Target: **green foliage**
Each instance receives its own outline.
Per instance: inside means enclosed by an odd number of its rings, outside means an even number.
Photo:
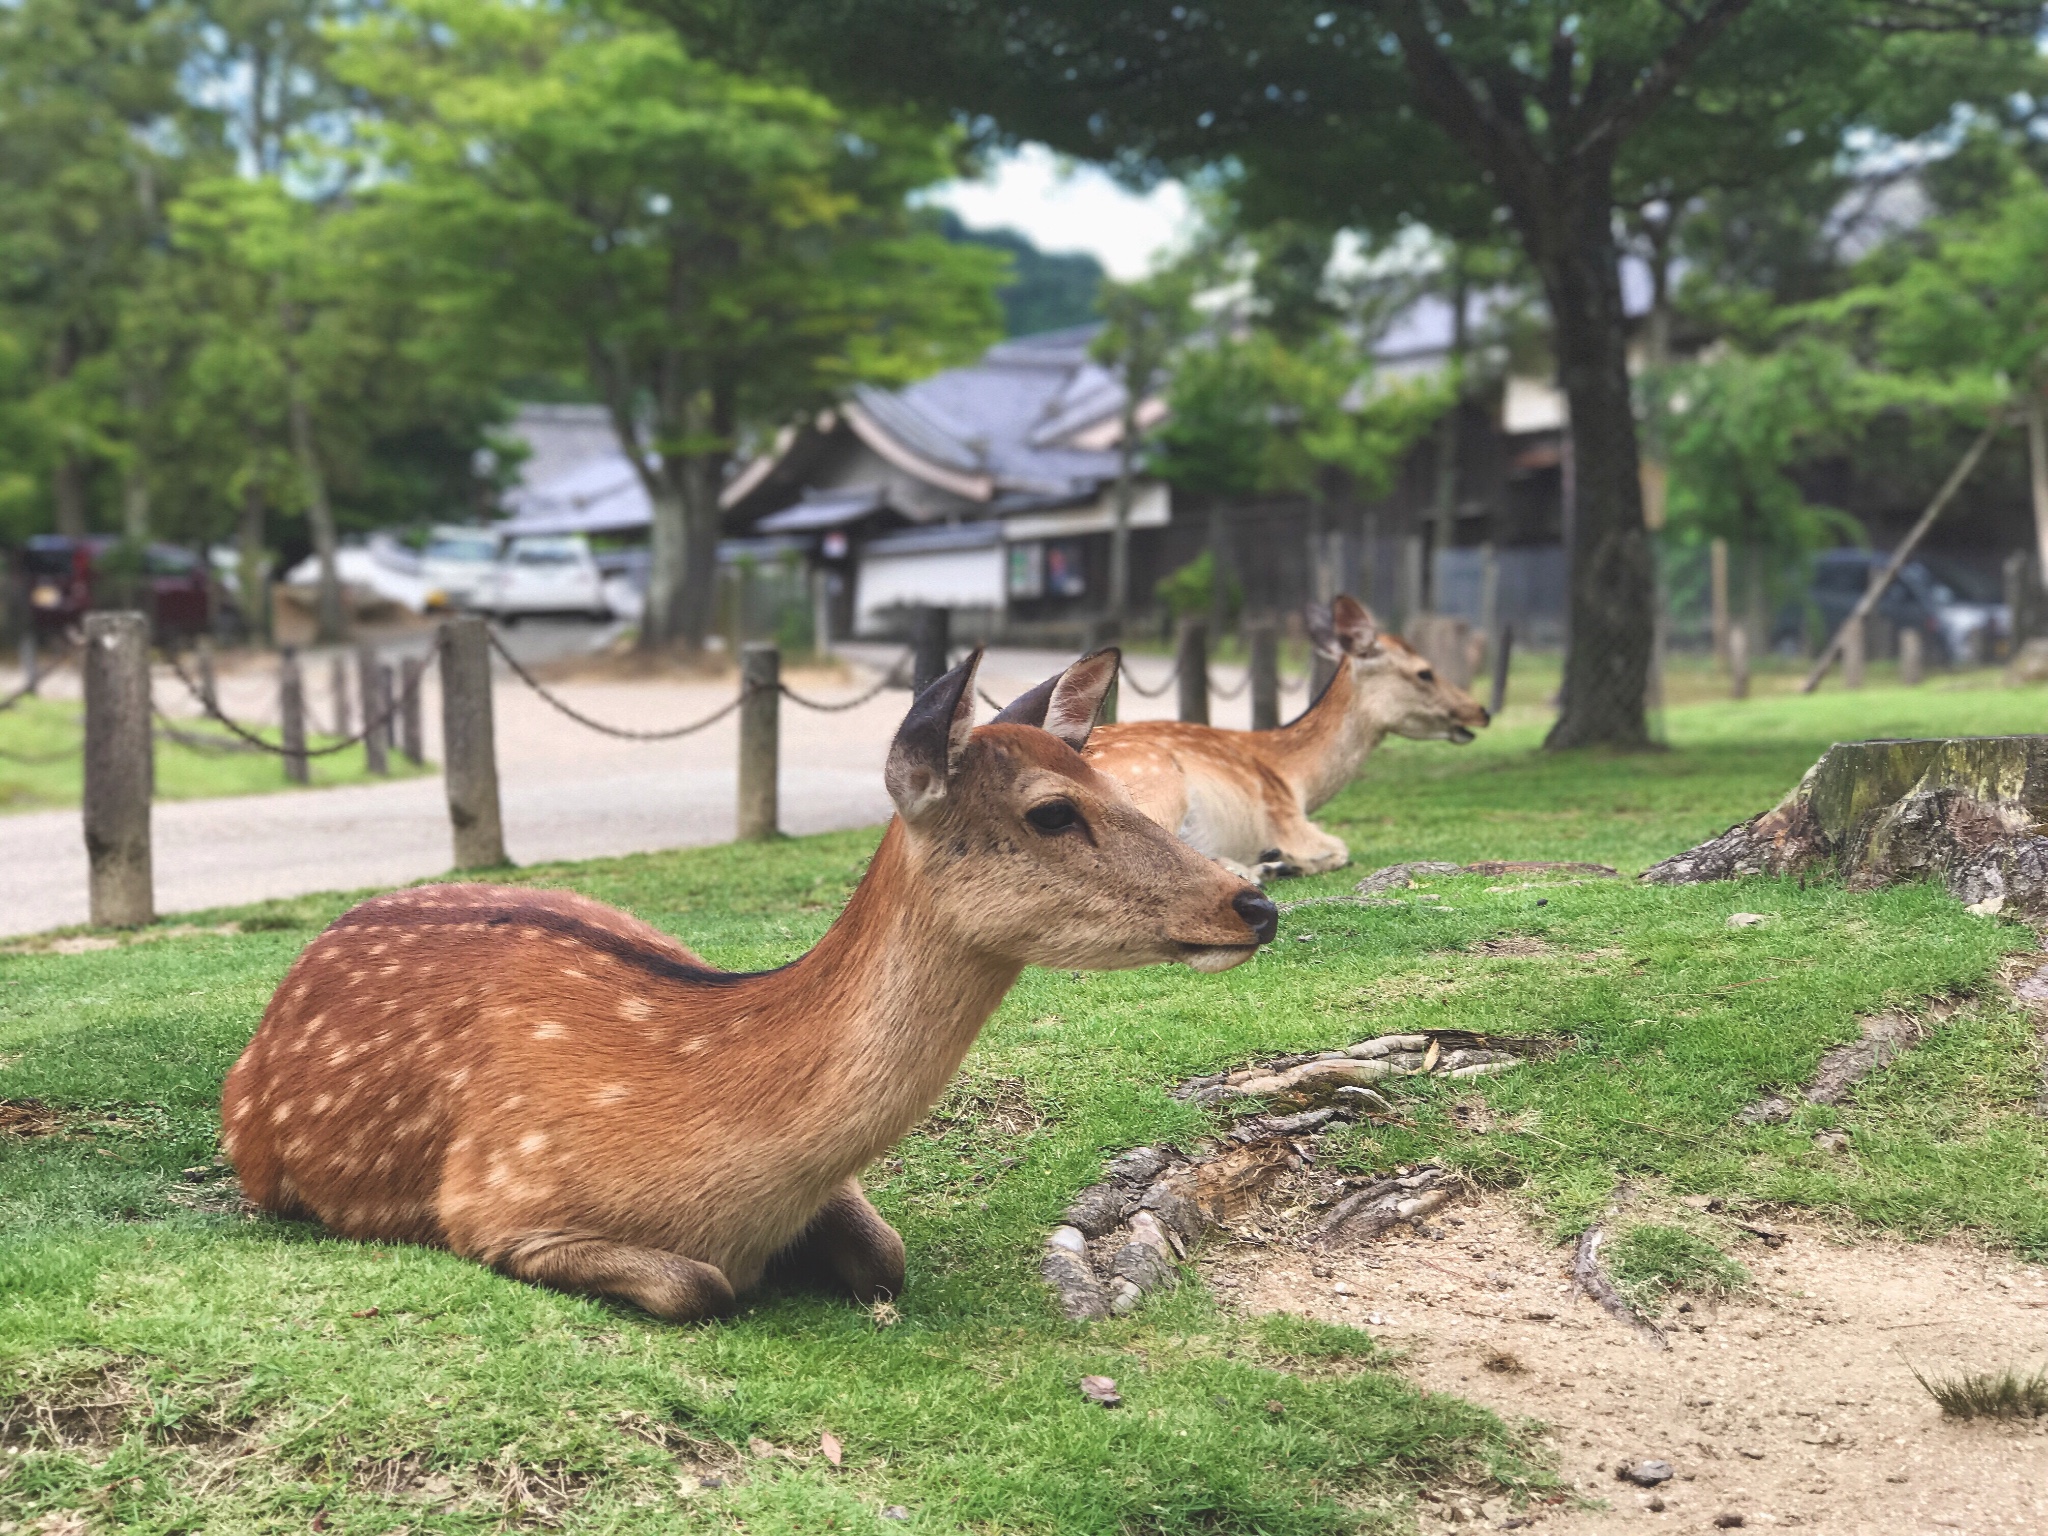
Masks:
[[[653,579],[642,640],[702,642],[710,617],[719,484],[743,437],[769,432],[858,380],[900,382],[971,354],[996,333],[1000,253],[953,242],[907,207],[908,193],[953,171],[959,141],[884,112],[851,117],[798,85],[735,73],[684,53],[673,35],[601,6],[532,7],[503,0],[417,0],[406,7],[363,14],[341,34],[335,72],[383,109],[370,134],[378,161],[401,173],[379,190],[432,273],[429,290],[513,371],[584,371],[654,504]]]
[[[1180,489],[1210,496],[1241,497],[1265,493],[1320,495],[1325,471],[1347,473],[1362,496],[1382,493],[1404,454],[1449,405],[1453,385],[1447,378],[1382,384],[1370,376],[1365,360],[1342,332],[1331,328],[1297,347],[1288,347],[1272,331],[1257,329],[1240,334],[1219,334],[1182,350],[1168,398],[1172,413],[1159,432],[1153,468]]]
[[[1154,591],[1155,599],[1175,620],[1208,615],[1217,609],[1218,565],[1213,551],[1205,549],[1201,554],[1157,581]],[[1221,607],[1232,621],[1241,609],[1243,601],[1243,587],[1233,578],[1225,582]]]
[[[1749,1283],[1749,1272],[1706,1239],[1678,1226],[1647,1223],[1633,1226],[1603,1251],[1603,1261],[1616,1285],[1637,1309],[1654,1316],[1669,1296],[1679,1293],[1715,1297],[1727,1295]]]
[[[1097,295],[1106,274],[1096,258],[1084,252],[1043,252],[1028,237],[1008,228],[973,230],[948,209],[940,213],[940,226],[947,239],[986,246],[1010,256],[1010,275],[998,287],[1006,335],[1013,337],[1084,325],[1097,316]]]

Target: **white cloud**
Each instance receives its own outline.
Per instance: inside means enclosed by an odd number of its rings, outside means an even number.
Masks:
[[[1029,144],[993,163],[987,176],[973,181],[955,181],[932,191],[925,200],[951,209],[973,228],[1014,228],[1047,252],[1085,251],[1095,256],[1114,277],[1127,280],[1145,274],[1155,258],[1184,239],[1192,222],[1187,195],[1179,182],[1167,181],[1142,194],[1131,192],[1097,167],[1064,161],[1043,145]]]

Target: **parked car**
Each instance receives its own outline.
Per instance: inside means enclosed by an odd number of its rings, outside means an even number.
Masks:
[[[1875,613],[1901,630],[1916,629],[1924,636],[1930,659],[1951,664],[1989,657],[1998,643],[2011,637],[2012,617],[2009,608],[1988,590],[1985,577],[1935,557],[1909,559],[1879,602]],[[1888,561],[1888,553],[1852,548],[1826,551],[1817,556],[1808,595],[1829,635],[1841,625],[1867,588],[1872,572]]]
[[[428,608],[460,608],[478,605],[479,592],[487,578],[494,572],[501,553],[501,537],[491,530],[455,525],[444,525],[433,528],[419,558],[419,572],[428,586]]]
[[[212,580],[202,557],[175,545],[152,543],[142,547],[138,569],[130,568],[125,546],[113,538],[36,535],[28,539],[24,553],[30,615],[39,635],[57,635],[71,628],[90,610],[134,602],[146,609],[158,638],[196,635],[238,627],[240,612]]]
[[[583,535],[515,537],[508,541],[496,562],[482,578],[471,599],[471,606],[511,624],[525,616],[572,615],[608,620],[612,615],[601,570]]]

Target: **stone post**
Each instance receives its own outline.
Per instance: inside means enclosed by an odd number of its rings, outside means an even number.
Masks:
[[[457,869],[489,868],[509,863],[504,847],[494,740],[490,646],[487,620],[467,615],[444,623],[439,636],[443,702],[444,775],[453,832],[454,864]]]
[[[1280,713],[1279,668],[1279,636],[1277,624],[1271,617],[1248,622],[1245,626],[1248,654],[1251,730],[1269,730],[1278,728]]]
[[[771,841],[779,835],[779,707],[780,703],[779,652],[773,644],[749,643],[741,652],[741,685],[744,697],[740,709],[737,836],[740,841]]]
[[[1177,647],[1178,717],[1183,722],[1207,724],[1209,720],[1208,633],[1205,621],[1198,618],[1185,618],[1180,622]]]
[[[912,625],[913,665],[913,694],[919,694],[948,670],[949,634],[949,609],[924,605],[914,611]]]
[[[284,775],[288,782],[302,785],[309,783],[309,766],[306,749],[305,697],[303,679],[297,652],[292,646],[281,647],[279,667],[279,696]]]
[[[148,620],[142,612],[131,612],[93,612],[85,616],[83,671],[85,714],[83,826],[90,867],[90,917],[95,926],[138,927],[154,920],[150,801],[153,793],[153,745]]]

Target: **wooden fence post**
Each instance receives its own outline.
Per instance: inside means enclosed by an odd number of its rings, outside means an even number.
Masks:
[[[1864,686],[1866,661],[1866,620],[1858,613],[1845,623],[1841,637],[1842,682],[1845,689],[1859,689]]]
[[[40,681],[39,658],[36,632],[32,623],[22,632],[19,644],[19,662],[23,677],[23,685],[29,694],[36,694]]]
[[[1902,628],[1899,634],[1899,665],[1900,683],[1904,686],[1919,686],[1924,682],[1925,670],[1923,635],[1916,627]]]
[[[402,690],[400,714],[400,749],[409,762],[416,766],[424,764],[423,733],[423,676],[427,660],[419,657],[406,657],[401,662],[400,686]]]
[[[211,639],[203,634],[195,641],[195,658],[197,663],[199,692],[202,701],[210,714],[219,712],[218,690],[215,658]]]
[[[1748,630],[1746,625],[1736,624],[1730,627],[1726,640],[1731,699],[1742,700],[1748,698],[1750,681],[1748,646]]]
[[[779,650],[771,643],[750,643],[742,648],[738,781],[737,831],[739,841],[769,841],[778,837],[780,663]]]
[[[352,734],[352,722],[346,658],[342,652],[336,650],[329,658],[329,687],[334,735],[338,738],[345,738]]]
[[[390,722],[384,717],[388,701],[378,698],[381,668],[374,648],[364,644],[357,650],[357,696],[360,707],[366,768],[373,775],[388,775],[389,769],[387,748]]]
[[[1489,715],[1499,716],[1506,704],[1514,634],[1512,624],[1501,624],[1494,653],[1489,702]]]
[[[948,670],[950,610],[923,604],[914,611],[912,624],[913,666],[913,693],[917,695]]]
[[[283,762],[285,778],[289,782],[303,785],[309,782],[309,765],[306,753],[305,697],[302,673],[296,649],[289,645],[280,649],[279,678],[281,741],[284,752]]]
[[[97,612],[84,618],[85,654],[83,659],[85,716],[83,827],[90,865],[90,919],[95,926],[136,927],[154,920],[150,801],[153,793],[153,748],[148,619],[140,612]]]
[[[443,704],[444,776],[453,832],[454,864],[457,869],[487,868],[508,863],[504,847],[494,737],[490,643],[487,620],[467,615],[444,623],[439,638]]]
[[[1727,665],[1729,652],[1730,618],[1729,595],[1729,547],[1726,539],[1717,537],[1710,541],[1710,582],[1709,603],[1710,633],[1713,659],[1717,664]]]
[[[1246,624],[1248,657],[1251,730],[1275,730],[1280,722],[1279,657],[1279,635],[1277,622],[1270,618],[1263,618]]]
[[[1210,697],[1206,622],[1199,618],[1185,618],[1180,622],[1177,651],[1178,695],[1178,717],[1182,722],[1209,724],[1209,705]]]

